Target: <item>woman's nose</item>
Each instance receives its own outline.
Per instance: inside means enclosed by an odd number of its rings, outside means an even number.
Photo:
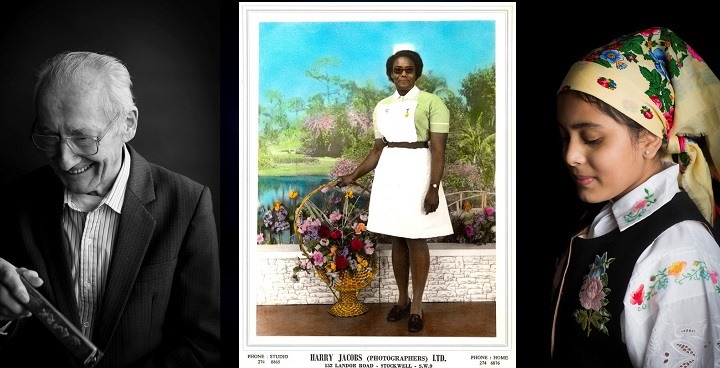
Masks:
[[[571,138],[563,140],[563,152],[565,161],[567,165],[572,166],[576,166],[584,162],[584,154],[579,143]]]

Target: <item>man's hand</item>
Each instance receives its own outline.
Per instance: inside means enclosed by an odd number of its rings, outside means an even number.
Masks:
[[[37,287],[43,285],[43,280],[39,278],[37,272],[23,268],[17,268],[13,265],[0,257],[0,321],[8,321],[30,316],[31,314],[22,304],[29,302],[29,296],[26,289],[19,278],[22,274],[32,286]]]

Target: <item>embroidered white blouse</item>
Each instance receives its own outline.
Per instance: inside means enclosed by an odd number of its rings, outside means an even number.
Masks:
[[[695,221],[684,221],[667,229],[641,254],[635,265],[624,300],[624,310],[620,317],[623,339],[628,349],[629,356],[635,367],[720,367],[720,284],[717,276],[720,271],[720,247],[704,225]],[[658,209],[670,201],[679,190],[677,182],[679,165],[667,162],[665,170],[655,175],[617,201],[608,203],[594,219],[586,238],[601,236],[617,228],[622,231],[651,216]]]

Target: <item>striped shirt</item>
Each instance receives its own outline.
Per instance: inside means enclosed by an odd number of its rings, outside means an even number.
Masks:
[[[64,232],[63,243],[71,261],[71,271],[74,284],[76,300],[78,305],[82,332],[86,337],[91,338],[97,316],[101,307],[101,303],[105,289],[107,276],[111,261],[112,250],[116,235],[130,168],[130,157],[127,148],[123,145],[123,163],[111,190],[103,197],[70,193],[65,188],[64,197],[64,206],[62,224]]]

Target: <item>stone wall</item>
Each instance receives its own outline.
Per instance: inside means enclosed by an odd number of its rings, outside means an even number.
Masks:
[[[443,244],[430,244],[431,264],[423,301],[430,302],[494,301],[496,297],[496,263],[495,244],[474,245],[464,244]],[[333,294],[325,283],[314,274],[298,273],[299,281],[294,281],[291,276],[298,259],[302,254],[297,244],[284,244],[282,245],[257,245],[257,255],[255,288],[256,294],[256,304],[261,305],[319,304],[331,304],[335,302]],[[379,244],[377,251],[380,255],[378,272],[369,286],[360,292],[360,300],[364,303],[393,303],[397,301],[398,291],[393,275],[390,244]],[[412,296],[412,283],[409,291]]]

